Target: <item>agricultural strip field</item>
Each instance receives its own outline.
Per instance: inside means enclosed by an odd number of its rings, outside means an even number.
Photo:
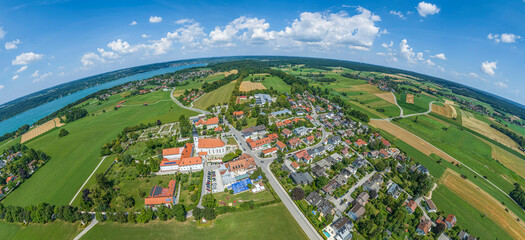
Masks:
[[[156,221],[146,224],[129,224],[107,223],[99,223],[82,238],[85,239],[181,239],[307,239],[307,237],[283,204],[281,203],[258,208],[251,211],[232,213],[220,216],[209,226],[200,227],[197,223],[191,221],[182,223],[172,220],[165,222]]]
[[[425,112],[428,111],[429,107],[429,103],[432,101],[437,101],[438,99],[434,97],[423,94],[414,95],[413,104],[409,103],[407,103],[407,95],[409,94],[401,93],[395,93],[397,100],[398,104],[402,107],[405,115],[409,114]]]
[[[443,159],[442,165],[452,169],[457,172],[466,176],[478,186],[501,202],[505,202],[510,211],[518,215],[521,219],[525,219],[525,212],[507,196],[486,181],[481,177],[476,175],[471,171],[461,166],[451,164],[456,164],[455,160],[431,145],[428,142],[432,143],[452,156],[454,156],[482,175],[487,176],[490,181],[507,193],[514,188],[512,182],[506,179],[518,180],[522,185],[523,179],[516,174],[499,163],[490,158],[491,150],[489,146],[469,133],[462,133],[455,134],[451,133],[434,135],[430,135],[426,133],[416,133],[424,138],[427,142],[423,141],[412,133],[392,123],[385,121],[371,120],[370,124],[374,127],[379,128],[398,138],[424,154],[429,156],[436,161]],[[484,149],[483,154],[464,151],[470,147],[463,145],[473,143],[480,143],[484,145],[477,147]],[[432,142],[443,135],[456,141],[460,141],[461,143],[444,144]],[[428,167],[431,172],[437,170],[431,170],[436,166],[430,165]],[[435,127],[444,131],[438,122]],[[418,122],[429,117],[422,118],[420,115]],[[448,126],[448,132],[455,127]],[[402,119],[413,123],[413,117],[412,120]],[[457,132],[461,130],[456,128]],[[463,152],[454,152],[461,150]],[[410,127],[410,131],[414,131]],[[490,159],[486,159],[487,155]],[[403,150],[402,146],[399,147]]]
[[[446,104],[438,103],[434,103],[432,106],[432,112],[436,113],[448,118],[455,118],[457,117],[457,113],[455,108],[453,106]]]
[[[267,88],[263,85],[263,84],[259,82],[243,81],[240,86],[239,91],[244,92],[249,92],[255,90],[263,90]]]
[[[27,226],[23,226],[17,223],[7,223],[3,221],[0,224],[0,239],[4,240],[31,239],[47,240],[64,239],[73,239],[77,234],[81,232],[81,229],[78,228],[79,223],[68,223],[60,221],[44,224],[40,224],[32,223]]]
[[[32,129],[25,133],[21,136],[21,143],[27,142],[28,141],[56,127],[60,127],[66,124],[61,123],[59,118],[55,118],[55,119],[50,120],[45,123],[38,126]]]
[[[230,83],[220,87],[217,89],[207,93],[203,96],[194,102],[194,107],[201,109],[205,109],[210,106],[214,104],[217,105],[225,103],[228,103],[235,85],[235,80]]]
[[[266,76],[265,80],[261,83],[267,88],[270,89],[272,88],[278,92],[291,93],[291,86],[287,84],[281,79],[279,77],[271,76]]]
[[[123,100],[122,96],[116,95],[99,106],[89,105],[89,116],[70,123],[64,126],[70,133],[67,137],[58,138],[58,127],[26,143],[28,147],[41,150],[51,156],[51,160],[40,169],[16,190],[7,196],[3,203],[9,205],[16,205],[23,206],[45,202],[52,204],[64,205],[69,203],[77,191],[100,162],[100,148],[107,142],[111,141],[124,127],[131,126],[141,123],[149,123],[158,120],[165,122],[172,122],[177,121],[180,115],[192,116],[197,113],[179,107],[173,101],[164,101],[146,106],[125,106],[113,111],[113,108],[118,102]],[[126,99],[126,104],[135,105],[155,101],[159,99],[169,99],[169,92],[155,92],[149,94],[136,96]],[[103,108],[106,112],[102,113]]]
[[[467,180],[462,179],[457,173],[449,170],[445,172],[441,180],[444,186],[446,187],[470,205],[482,213],[486,215],[486,217],[492,220],[511,236],[515,239],[525,239],[525,227],[523,221],[517,222],[515,214],[505,212],[505,206],[501,205],[498,201],[484,191],[479,190],[479,187]],[[479,226],[482,230],[485,227]],[[486,237],[486,234],[481,236]]]
[[[464,126],[473,130],[508,147],[517,151],[521,152],[518,147],[520,146],[512,139],[496,129],[492,128],[488,123],[480,120],[475,117],[473,113],[467,112],[469,111],[460,110],[462,114],[462,122]]]

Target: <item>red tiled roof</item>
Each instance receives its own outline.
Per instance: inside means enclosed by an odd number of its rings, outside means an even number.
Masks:
[[[286,148],[286,146],[283,142],[279,141],[276,142],[278,143],[276,143],[278,147],[282,149]]]
[[[219,120],[218,117],[214,117],[212,118],[211,118],[205,121],[201,119],[195,123],[196,126],[205,125],[211,125],[218,124]]]
[[[293,168],[298,169],[300,167],[298,163],[296,162],[292,162],[291,165]]]
[[[226,144],[220,139],[199,139],[198,144],[198,148],[213,148],[222,147]]]
[[[274,140],[278,138],[278,135],[275,133],[271,133],[273,134],[269,134],[267,137],[271,139],[269,140]]]
[[[414,200],[410,200],[408,204],[407,203],[407,207],[411,209],[412,211],[416,211],[415,210],[417,207],[417,205],[415,201]]]
[[[217,132],[218,132],[223,130],[222,127],[218,126],[220,127],[217,127],[213,130]]]
[[[261,151],[264,153],[262,154],[267,154],[272,153],[277,151],[277,148],[275,147],[274,147]]]
[[[367,145],[367,144],[364,140],[360,139],[358,139],[355,143],[359,146]]]
[[[243,115],[244,114],[243,111],[234,111],[233,114],[234,116]]]
[[[386,146],[390,146],[390,142],[388,140],[381,138],[383,139],[380,139],[382,143]]]
[[[286,135],[289,135],[293,133],[288,129],[287,130],[286,128],[282,130],[282,133]]]
[[[181,155],[181,158],[184,158],[191,157],[193,153],[193,148],[194,144],[192,143],[186,143],[185,147]]]
[[[183,149],[183,147],[179,147],[181,148],[173,148],[163,149],[163,156],[172,155],[174,155],[181,154],[181,153]]]
[[[260,140],[254,141],[249,143],[251,148],[253,149],[254,148],[259,147],[263,145],[267,144],[271,142],[270,138],[266,137],[267,138],[258,139]]]
[[[181,159],[179,163],[179,166],[187,166],[191,165],[202,164],[202,158],[199,156],[195,156],[197,157],[193,157],[185,158]]]

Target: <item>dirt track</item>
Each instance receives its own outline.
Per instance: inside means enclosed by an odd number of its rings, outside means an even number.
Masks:
[[[525,227],[523,223],[516,221],[517,216],[511,212],[507,213],[504,207],[500,202],[468,180],[464,179],[457,173],[447,168],[440,181],[449,189],[472,206],[484,214],[498,225],[505,231],[515,239],[525,239]]]

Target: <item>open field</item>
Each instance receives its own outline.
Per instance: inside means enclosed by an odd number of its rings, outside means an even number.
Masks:
[[[385,100],[390,103],[395,104],[396,104],[394,95],[392,93],[388,92],[384,92],[382,93],[377,93],[373,94]]]
[[[281,79],[279,77],[271,76],[266,76],[265,80],[262,83],[265,87],[269,89],[273,89],[279,92],[290,93],[291,93],[291,86],[287,84]]]
[[[231,204],[238,204],[244,201],[248,201],[252,200],[256,203],[260,203],[267,202],[275,200],[274,196],[267,190],[255,194],[250,191],[248,191],[234,195],[232,194],[221,192],[213,194],[215,198],[216,198],[219,205],[220,206],[226,205],[227,206]]]
[[[82,238],[85,239],[176,239],[307,239],[307,237],[283,204],[279,203],[268,206],[261,207],[251,211],[232,213],[220,216],[209,226],[199,227],[196,222],[189,221],[182,223],[171,220],[166,222],[156,221],[146,224],[129,224],[107,223],[99,223]]]
[[[492,158],[499,161],[500,162],[508,168],[511,169],[519,175],[524,178],[525,178],[525,160],[505,150],[500,147],[488,142],[487,142],[492,148]]]
[[[402,93],[395,93],[397,100],[398,104],[402,107],[405,115],[408,114],[419,113],[427,111],[429,108],[429,104],[431,101],[435,101],[439,99],[432,96],[427,95],[423,94],[419,94],[415,95]],[[413,100],[409,99],[409,96],[413,96]],[[413,103],[408,103],[411,102]]]
[[[21,136],[21,143],[27,142],[28,141],[52,129],[56,127],[59,127],[65,125],[64,123],[61,123],[59,118],[56,118],[51,120],[32,129]]]
[[[263,85],[263,84],[259,82],[243,81],[240,86],[239,91],[243,92],[247,92],[255,90],[259,90],[259,89],[263,90],[267,88]]]
[[[483,217],[483,213],[450,190],[444,185],[440,184],[432,193],[432,199],[436,205],[439,211],[443,211],[447,214],[454,214],[457,219],[457,224],[461,225],[465,229],[467,229],[470,234],[476,237],[481,237],[481,239],[512,239],[511,236],[487,216]]]
[[[406,94],[406,103],[413,104],[414,104],[414,95],[412,94]]]
[[[7,223],[3,221],[0,224],[0,239],[4,240],[29,239],[50,240],[61,239],[72,239],[82,230],[78,228],[79,223],[68,223],[60,221],[44,224],[38,224],[32,223],[27,226],[23,226],[17,223]]]
[[[238,72],[238,70],[236,69],[232,69],[234,70],[230,70],[229,72],[218,72],[213,74],[212,76],[219,75],[224,75],[226,77],[233,74],[237,74]]]
[[[47,202],[53,204],[68,204],[81,186],[99,163],[101,159],[99,155],[101,146],[115,137],[124,127],[131,126],[141,123],[149,123],[158,120],[165,122],[177,121],[180,115],[192,116],[197,113],[180,108],[173,101],[162,101],[157,104],[148,106],[126,106],[114,111],[113,106],[123,99],[117,95],[112,97],[99,106],[89,105],[89,115],[82,119],[67,124],[70,135],[59,139],[57,129],[52,130],[28,142],[26,146],[41,150],[51,156],[51,160],[47,163],[2,202],[5,204],[25,206],[42,202]],[[156,92],[144,95],[140,95],[127,99],[126,103],[132,105],[155,101],[159,99],[169,99],[169,92]],[[91,113],[96,114],[91,117]],[[103,108],[106,112],[102,113]]]
[[[515,239],[525,239],[525,227],[522,221],[518,222],[516,220],[517,217],[511,212],[507,213],[505,210],[505,206],[481,189],[468,180],[462,178],[455,172],[449,170],[445,172],[441,180],[444,186],[446,187],[479,211],[484,214],[493,221],[511,236]]]
[[[457,117],[457,113],[454,107],[447,104],[445,104],[442,106],[441,106],[437,104],[433,104],[432,108],[432,112],[434,112],[443,116],[450,118],[455,118]]]
[[[217,105],[221,104],[226,103],[229,101],[230,97],[235,86],[235,80],[230,83],[220,87],[217,89],[207,93],[196,101],[194,103],[194,107],[197,108],[201,109],[205,109],[209,106],[213,105],[213,104]]]
[[[466,111],[461,110],[462,116],[462,122],[464,126],[473,130],[504,145],[519,152],[522,151],[518,149],[519,145],[509,137],[497,130],[493,128],[486,122],[480,120],[475,117],[473,113]]]

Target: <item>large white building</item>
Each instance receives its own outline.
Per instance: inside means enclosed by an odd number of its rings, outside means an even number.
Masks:
[[[222,156],[226,154],[226,144],[220,139],[202,139],[196,138],[194,140],[196,147],[196,152],[200,153],[204,152],[209,156]]]
[[[188,142],[185,147],[177,148],[163,149],[163,160],[160,165],[160,170],[165,172],[166,171],[177,171],[181,172],[190,171],[197,171],[203,169],[203,162],[201,156],[193,156],[194,152],[194,144]]]

